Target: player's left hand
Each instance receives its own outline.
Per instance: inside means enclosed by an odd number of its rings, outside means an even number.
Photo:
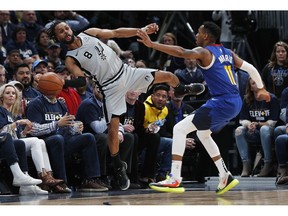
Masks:
[[[266,89],[262,88],[261,90],[260,88],[256,94],[256,98],[258,101],[262,101],[265,100],[266,102],[270,102],[271,99],[270,94]]]

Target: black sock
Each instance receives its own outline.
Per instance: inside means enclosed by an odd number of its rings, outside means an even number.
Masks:
[[[112,164],[115,169],[118,169],[122,167],[122,165],[120,157],[119,152],[115,154],[111,154],[111,158]]]

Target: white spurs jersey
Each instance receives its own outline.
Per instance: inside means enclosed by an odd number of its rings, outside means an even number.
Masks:
[[[113,50],[94,36],[89,35],[83,32],[78,35],[82,42],[82,46],[76,49],[67,51],[67,55],[75,59],[79,64],[82,70],[92,78],[97,80],[101,86],[107,81],[111,79],[121,70],[123,63],[122,61]]]

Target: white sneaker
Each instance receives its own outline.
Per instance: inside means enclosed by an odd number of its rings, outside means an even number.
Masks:
[[[19,190],[19,194],[22,195],[48,195],[48,191],[44,190],[43,190],[39,187],[35,185],[31,185],[29,186],[21,186]]]
[[[225,193],[236,186],[237,185],[239,184],[239,181],[232,176],[230,172],[227,172],[224,176],[220,176],[219,178],[219,182],[216,192],[216,194],[220,195]]]
[[[38,179],[35,179],[28,175],[24,175],[25,177],[17,179],[14,178],[13,181],[13,185],[16,186],[24,186],[33,185],[37,185],[42,183],[42,180]]]

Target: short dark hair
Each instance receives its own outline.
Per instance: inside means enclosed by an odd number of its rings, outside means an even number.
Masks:
[[[14,69],[13,72],[13,74],[17,74],[16,73],[20,67],[24,67],[29,68],[30,72],[31,70],[28,64],[22,63],[19,64],[17,64]]]
[[[165,84],[156,84],[153,89],[153,93],[154,93],[159,90],[163,90],[169,92],[169,86]]]
[[[218,41],[220,37],[221,33],[221,29],[220,28],[216,23],[209,21],[205,21],[203,24],[205,31],[216,41]]]

